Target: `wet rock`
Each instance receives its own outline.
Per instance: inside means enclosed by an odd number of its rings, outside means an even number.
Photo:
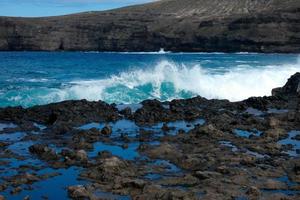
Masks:
[[[81,150],[80,150],[76,152],[76,157],[79,161],[84,162],[86,162],[88,160],[88,156],[86,152],[87,151]]]
[[[296,175],[300,175],[300,163],[296,163],[294,167],[293,166],[293,170]]]
[[[121,188],[130,188],[143,189],[147,184],[147,182],[143,180],[140,179],[122,178],[120,180],[116,180],[116,182],[118,182],[121,186]]]
[[[268,137],[273,140],[275,141],[279,141],[277,140],[282,139],[288,136],[288,134],[284,129],[278,128],[273,128],[275,129],[270,129],[266,131],[262,134],[262,136],[267,137]]]
[[[131,118],[132,116],[132,111],[130,107],[127,107],[122,110],[118,112],[123,115],[127,118]]]
[[[141,194],[134,195],[133,199],[150,200],[168,200],[172,199],[177,200],[181,199],[184,200],[196,200],[197,198],[190,192],[186,192],[176,189],[173,190],[171,189],[162,188],[161,186],[157,185],[152,185],[152,184],[144,187]]]
[[[67,188],[69,197],[73,199],[90,199],[91,195],[92,196],[90,192],[86,189],[87,188],[81,185],[77,185],[79,186],[71,186]]]
[[[112,133],[112,129],[109,125],[105,125],[105,126],[101,131],[102,134],[105,135],[110,135]]]
[[[217,167],[216,171],[222,174],[230,174],[230,168],[226,166],[220,166],[218,167]]]
[[[261,194],[259,189],[257,187],[253,186],[251,186],[246,192],[246,193],[249,197],[249,199],[254,200],[255,200],[259,199],[260,195]]]
[[[0,192],[1,192],[7,189],[8,185],[7,183],[3,183],[1,184],[0,185]]]
[[[218,137],[223,135],[223,132],[218,129],[213,125],[211,124],[209,124],[204,126],[198,127],[194,130],[193,131],[197,132],[197,136],[201,137],[203,135],[211,137],[219,136]]]
[[[167,132],[171,130],[169,126],[168,128],[168,125],[165,123],[164,123],[161,129],[163,130],[161,131]]]
[[[0,148],[2,148],[8,146],[9,144],[4,142],[0,142]]]
[[[45,160],[57,160],[58,158],[58,156],[54,150],[50,148],[46,145],[40,144],[37,144],[33,145],[29,147],[29,151],[33,154],[35,154],[39,156],[41,158]]]
[[[40,180],[40,178],[35,175],[27,173],[26,173],[23,178],[27,179],[27,183],[31,183],[36,182]]]
[[[166,158],[175,159],[182,156],[181,155],[181,154],[176,147],[166,142],[161,144],[160,145],[150,149],[146,149],[147,155],[151,157],[152,158],[160,158],[164,157]]]
[[[112,157],[112,153],[109,151],[100,151],[102,152],[98,152],[98,155],[100,159],[103,159]]]
[[[284,97],[284,98],[288,96],[299,95],[300,91],[300,73],[297,73],[295,74],[289,78],[287,82],[283,87],[274,89],[272,90],[272,94],[273,96],[277,96]]]
[[[293,140],[298,140],[300,143],[300,134],[296,135],[297,136],[290,138]]]
[[[117,177],[133,177],[136,175],[134,167],[128,162],[120,159],[121,158],[115,157],[113,155],[113,157],[101,159],[97,164],[98,165],[94,167],[89,169],[81,174],[81,176],[90,178],[91,179],[99,180],[104,181],[112,181]]]
[[[15,195],[21,192],[22,190],[22,188],[21,187],[17,187],[13,189],[9,192],[14,195]]]
[[[198,171],[196,172],[195,173],[195,177],[200,178],[198,179],[203,180],[213,178],[222,176],[223,175],[217,172],[205,171]]]
[[[27,196],[22,199],[24,200],[30,200],[30,196]]]
[[[277,190],[286,189],[287,187],[288,186],[284,183],[276,180],[270,179],[266,180],[262,185],[261,188],[268,190]]]

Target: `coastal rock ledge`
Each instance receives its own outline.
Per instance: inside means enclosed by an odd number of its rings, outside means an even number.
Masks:
[[[273,89],[273,96],[263,97],[254,97],[238,102],[231,102],[227,100],[210,100],[200,97],[162,102],[155,100],[144,100],[136,111],[129,106],[122,109],[116,105],[98,101],[91,102],[84,100],[62,102],[28,108],[16,107],[0,108],[0,199],[54,199],[53,190],[60,199],[88,200],[117,199],[150,200],[222,200],[226,199],[273,200],[300,200],[300,122],[299,95],[300,73],[295,73],[282,88]],[[25,198],[22,194],[29,194]]]
[[[182,52],[266,52],[300,53],[300,0],[294,0],[167,0],[160,0],[152,3],[99,12],[90,12],[54,17],[32,18],[0,17],[0,51],[21,51],[25,50],[42,51],[73,51],[77,50],[84,51],[159,51],[162,47],[165,51]]]

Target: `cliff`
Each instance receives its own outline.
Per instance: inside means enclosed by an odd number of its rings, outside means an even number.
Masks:
[[[63,50],[68,51],[78,50],[87,51],[158,51],[161,47],[168,51],[239,52],[269,52],[300,53],[300,0],[294,0],[176,0],[161,0],[153,3],[100,12],[91,12],[55,17],[31,18],[0,17],[0,50],[4,51],[11,50],[32,50],[36,51],[40,50],[53,51]]]

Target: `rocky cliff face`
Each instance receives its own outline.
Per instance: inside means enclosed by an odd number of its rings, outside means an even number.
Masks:
[[[22,18],[0,17],[0,50],[72,50],[95,51],[157,51],[161,48],[170,51],[208,51],[237,52],[241,51],[256,52],[300,52],[300,0],[294,0],[176,0],[161,0],[153,3],[102,12],[90,12],[64,16],[40,18]]]

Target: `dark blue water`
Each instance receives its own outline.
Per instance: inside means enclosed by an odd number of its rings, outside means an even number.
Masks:
[[[138,103],[144,99],[155,98],[162,100],[170,100],[176,98],[188,98],[196,95],[200,95],[209,98],[226,98],[234,101],[253,96],[269,95],[272,88],[283,85],[288,77],[300,69],[298,55],[290,54],[210,54],[136,53],[95,53],[73,52],[0,52],[0,107],[21,105],[26,107],[38,104],[43,104],[70,99],[104,100],[110,103]]]

